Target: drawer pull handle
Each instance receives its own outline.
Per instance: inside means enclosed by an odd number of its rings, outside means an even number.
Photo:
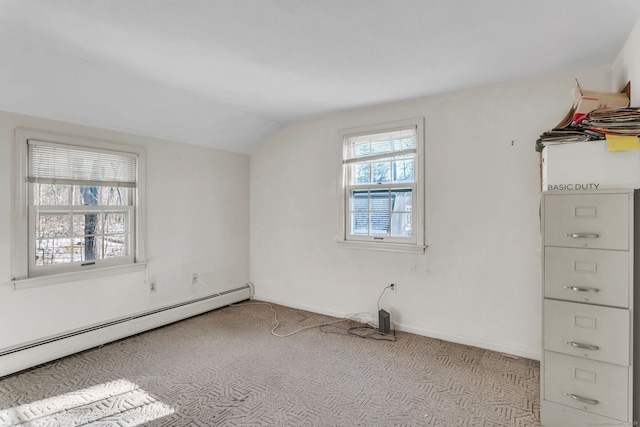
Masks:
[[[580,238],[599,238],[599,234],[591,233],[572,233],[570,234],[565,234],[565,237]]]
[[[599,350],[599,346],[594,345],[586,344],[575,342],[570,342],[569,344],[573,347],[582,349],[593,350]]]
[[[569,289],[576,292],[592,292],[596,293],[599,292],[599,289],[597,288],[584,287],[574,286],[564,286],[565,289]]]
[[[592,404],[594,405],[599,403],[599,401],[594,399],[585,398],[574,394],[569,394],[570,397],[575,400],[578,401],[585,403]]]

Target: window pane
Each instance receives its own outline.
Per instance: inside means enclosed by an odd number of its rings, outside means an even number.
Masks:
[[[398,138],[393,140],[393,145],[394,151],[400,151],[402,150],[415,148],[415,141],[413,137],[406,137],[402,138]]]
[[[71,262],[73,248],[72,243],[70,238],[54,238],[50,239],[36,240],[36,251],[35,255],[36,259],[36,265],[42,266],[43,265],[51,265]]]
[[[80,186],[76,185],[72,186],[72,193],[71,204],[74,205],[80,206],[84,204],[82,194],[80,190]]]
[[[369,231],[368,213],[351,213],[351,234],[368,235]]]
[[[366,235],[411,237],[412,189],[389,190],[351,190],[351,234]],[[396,212],[393,218],[395,229],[390,225],[391,211]]]
[[[44,265],[51,264],[50,259],[50,253],[53,247],[53,245],[47,240],[36,240],[35,251],[35,259],[36,265],[40,266]]]
[[[353,148],[354,153],[353,157],[360,157],[364,156],[369,155],[371,150],[370,147],[369,142],[365,143],[354,144],[352,150]]]
[[[74,261],[84,261],[95,260],[97,252],[96,247],[96,236],[99,232],[98,225],[100,222],[100,213],[86,213],[88,214],[74,215],[74,235],[73,239],[74,247]]]
[[[352,191],[351,196],[351,206],[350,211],[367,211],[369,208],[369,202],[368,191]]]
[[[44,205],[48,206],[63,205],[69,204],[69,192],[70,186],[66,185],[40,184],[33,184],[34,196],[34,205]]]
[[[371,191],[370,199],[370,211],[383,211],[388,212],[391,206],[390,195],[390,190],[377,190],[375,191]]]
[[[391,152],[391,141],[388,139],[383,140],[373,141],[371,144],[371,153],[374,154],[386,153]]]
[[[412,155],[410,156],[405,156],[393,161],[392,165],[393,173],[393,182],[414,182],[414,160]]]
[[[129,205],[128,194],[129,189],[125,188],[117,187],[87,186],[82,186],[74,185],[72,189],[72,205],[81,206],[93,206],[97,205],[110,206],[124,206]]]
[[[75,185],[77,186],[73,186],[73,205],[90,206],[95,206],[99,204],[99,187],[93,186],[79,186]]]
[[[411,149],[415,149],[415,144],[416,128],[408,128],[408,129],[380,132],[347,137],[344,141],[346,149],[344,153],[346,159],[351,159],[371,155],[386,153],[391,153],[395,151]]]
[[[90,261],[94,260],[99,259],[99,248],[97,247],[98,241],[98,237],[91,235],[89,236],[78,236],[73,239],[74,244],[73,247],[73,261]]]
[[[64,237],[69,236],[71,228],[70,216],[65,214],[59,215],[38,215],[36,218],[36,239],[51,237]]]
[[[370,217],[371,225],[371,235],[389,235],[389,213],[371,213]]]
[[[72,242],[73,246],[72,247],[72,258],[73,262],[78,262],[85,261],[85,248],[84,239],[75,237]]]
[[[101,232],[101,214],[96,212],[89,212],[91,213],[77,214],[73,216],[73,232],[74,236],[94,235]]]
[[[83,215],[73,215],[73,233],[74,237],[81,236],[85,234],[84,230],[85,228],[85,216]]]
[[[123,206],[128,205],[128,194],[127,196],[128,189],[120,187],[99,187],[101,205],[108,206]]]
[[[391,183],[391,161],[379,161],[372,163],[372,183]]]
[[[126,232],[126,223],[125,219],[126,215],[124,212],[118,212],[116,213],[109,213],[105,214],[104,227],[104,234],[121,233]]]
[[[391,217],[391,236],[404,237],[412,237],[412,213],[393,213]]]
[[[101,259],[100,236],[85,236],[83,240],[84,240],[84,260],[87,261]]]
[[[98,255],[96,235],[99,235],[101,231],[101,214],[96,212],[92,212],[79,215],[74,215],[74,245],[76,249],[74,252],[74,261],[88,261],[98,259]]]
[[[397,211],[412,212],[412,189],[403,189],[401,190],[395,190],[391,192],[391,197],[393,202],[392,209],[393,211]]]
[[[124,256],[128,255],[125,235],[112,235],[98,238],[101,242],[101,247],[104,249],[102,254],[103,258],[111,258]]]
[[[371,165],[368,163],[359,163],[354,165],[353,164],[354,176],[354,180],[356,184],[365,184],[371,182]]]

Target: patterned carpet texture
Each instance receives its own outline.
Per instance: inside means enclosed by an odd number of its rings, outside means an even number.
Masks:
[[[539,366],[537,361],[510,358],[495,352],[399,332],[396,341],[367,339],[349,332],[349,328],[359,325],[351,321],[305,330],[285,338],[273,336],[274,316],[267,305],[247,302],[235,306],[222,308],[196,317],[59,360],[0,379],[0,426],[406,426],[539,426]],[[277,333],[286,334],[303,327],[337,319],[273,304],[280,323]]]

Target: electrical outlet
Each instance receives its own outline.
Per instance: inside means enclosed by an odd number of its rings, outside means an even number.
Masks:
[[[149,284],[149,289],[150,293],[153,293],[157,291],[157,282],[155,281],[150,281]]]
[[[399,286],[395,283],[391,283],[389,288],[389,292],[392,293],[396,293],[397,289],[397,286]]]
[[[192,284],[196,284],[199,278],[199,274],[198,273],[194,273],[192,274],[192,278],[191,282]]]

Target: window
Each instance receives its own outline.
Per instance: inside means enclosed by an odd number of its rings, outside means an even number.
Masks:
[[[403,121],[345,130],[341,132],[342,155],[343,193],[341,208],[341,242],[354,244],[360,248],[416,252],[424,251],[423,191],[422,187],[423,167],[423,119],[412,119]]]
[[[139,178],[143,167],[144,151],[138,148],[118,146],[108,143],[16,130],[17,180],[16,184],[15,235],[16,256],[14,280],[49,276],[53,274],[81,272],[103,267],[112,267],[135,264],[142,254],[140,208],[142,184]]]

